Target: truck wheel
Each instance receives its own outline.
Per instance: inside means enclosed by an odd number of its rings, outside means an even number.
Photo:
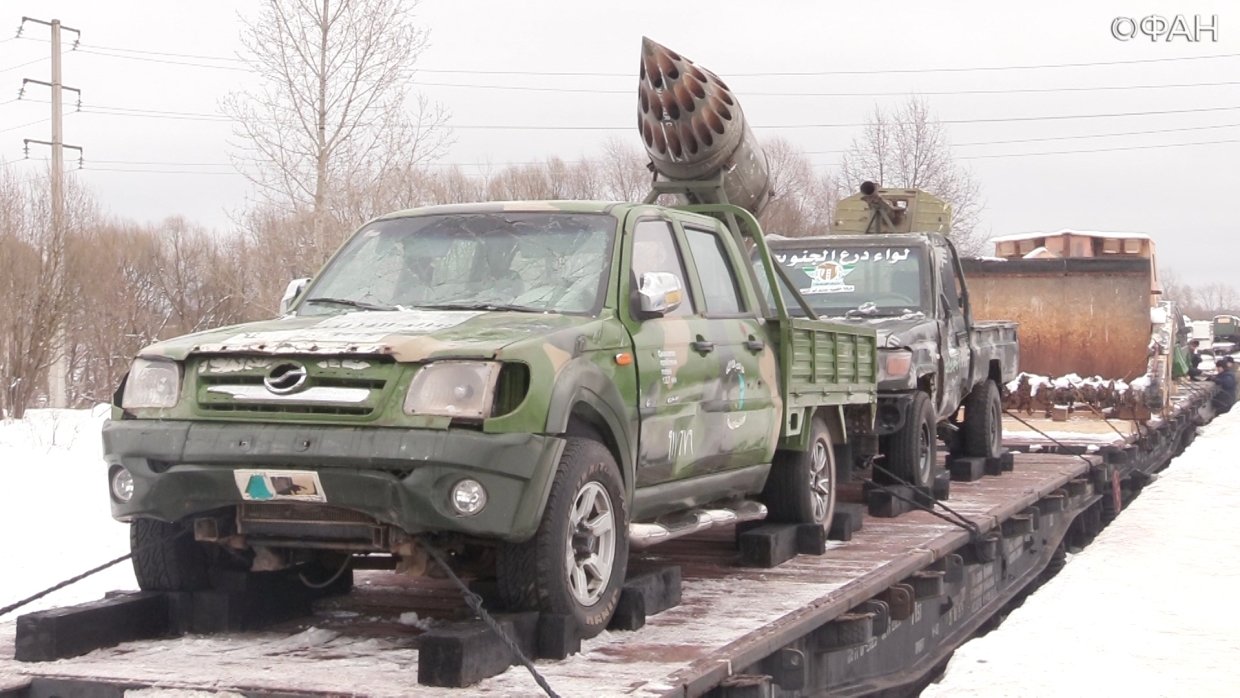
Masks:
[[[130,543],[133,567],[140,589],[147,591],[194,591],[207,589],[210,585],[209,576],[210,563],[208,554],[203,545],[195,541],[191,533],[183,523],[168,523],[152,519],[136,519],[130,526]]]
[[[589,439],[570,437],[558,467],[539,528],[532,538],[524,543],[500,545],[497,563],[497,574],[501,598],[510,608],[536,610],[575,617],[584,639],[593,637],[605,629],[616,607],[626,572],[628,557],[628,512],[623,487],[614,458],[601,443]]]
[[[811,421],[811,437],[807,451],[778,451],[761,497],[768,508],[767,521],[789,523],[830,525],[835,505],[836,487],[836,475],[832,441],[826,424],[819,417]]]
[[[915,395],[908,412],[904,428],[886,438],[885,466],[891,473],[912,485],[920,487],[929,487],[932,483],[937,450],[935,414],[928,395],[919,391]]]
[[[965,416],[962,428],[964,456],[995,458],[1002,453],[1002,403],[998,387],[993,381],[987,380],[972,390],[964,402]]]

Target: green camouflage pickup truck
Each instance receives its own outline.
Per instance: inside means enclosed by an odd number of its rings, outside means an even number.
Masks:
[[[836,485],[833,446],[846,438],[846,421],[872,423],[876,390],[875,331],[797,317],[760,299],[743,244],[766,248],[753,217],[736,207],[713,206],[749,223],[746,235],[709,215],[655,205],[528,201],[429,208],[387,215],[362,227],[310,284],[294,284],[287,312],[279,319],[203,332],[162,342],[139,352],[103,433],[114,517],[132,523],[136,574],[143,589],[195,589],[210,586],[214,569],[270,570],[301,566],[306,577],[324,577],[355,555],[387,556],[404,570],[423,571],[428,560],[418,541],[428,535],[463,564],[492,558],[502,594],[512,605],[576,614],[590,633],[606,627],[624,577],[630,541],[640,546],[716,524],[763,517],[779,521],[829,523]]]

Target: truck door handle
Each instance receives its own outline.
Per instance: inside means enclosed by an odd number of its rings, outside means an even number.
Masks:
[[[766,347],[765,342],[752,336],[750,336],[745,343],[746,348],[753,353],[757,353],[761,351]]]
[[[696,341],[691,342],[691,346],[697,353],[706,354],[714,351],[715,347],[715,343],[699,336]]]

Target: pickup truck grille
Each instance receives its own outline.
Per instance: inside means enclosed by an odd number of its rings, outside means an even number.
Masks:
[[[334,357],[266,356],[236,357],[201,357],[190,367],[193,376],[196,406],[202,417],[223,417],[300,415],[331,419],[360,420],[370,417],[382,406],[399,368],[389,359],[370,357]]]

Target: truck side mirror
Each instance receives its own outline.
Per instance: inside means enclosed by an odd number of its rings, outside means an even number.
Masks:
[[[641,275],[639,287],[640,309],[642,313],[660,316],[664,316],[679,307],[683,298],[683,287],[680,278],[671,272],[648,272]]]
[[[292,280],[288,283],[280,301],[279,314],[283,315],[288,313],[297,299],[305,289],[311,279],[308,278],[301,278]]]

